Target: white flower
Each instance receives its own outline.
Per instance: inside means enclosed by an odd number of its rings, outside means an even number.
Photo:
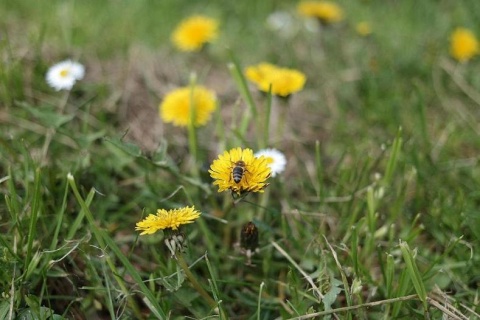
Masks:
[[[298,26],[295,22],[294,17],[290,13],[283,11],[277,11],[270,14],[267,18],[266,23],[267,27],[273,31],[277,32],[285,38],[293,37],[298,31]]]
[[[263,149],[254,154],[255,157],[259,157],[262,156],[266,157],[269,161],[269,163],[268,164],[271,170],[271,176],[274,177],[279,173],[283,172],[285,168],[286,164],[286,160],[285,155],[281,152],[275,149]]]
[[[81,80],[84,76],[85,70],[83,65],[77,62],[66,60],[51,66],[46,75],[46,80],[49,85],[53,88],[58,91],[63,89],[70,90],[73,86],[77,80]]]

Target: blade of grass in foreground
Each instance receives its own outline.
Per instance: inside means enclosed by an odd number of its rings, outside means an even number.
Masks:
[[[92,213],[78,191],[74,178],[71,174],[67,174],[68,181],[77,200],[85,214],[100,247],[104,248],[108,246],[115,254],[135,281],[140,288],[141,291],[147,299],[146,304],[158,319],[165,319],[167,318],[164,312],[158,303],[153,293],[148,288],[142,280],[141,277],[125,255],[121,251],[113,240],[107,235],[105,231],[99,229],[95,223]],[[117,281],[123,292],[129,298],[130,305],[138,318],[142,318],[141,312],[135,302],[129,294],[127,289],[114,264],[107,254],[106,260],[109,267],[114,274]]]
[[[250,121],[252,116],[257,120],[257,108],[255,103],[251,95],[245,78],[239,64],[234,55],[230,49],[230,57],[231,63],[228,64],[228,67],[233,79],[236,83],[237,88],[247,104],[249,108],[247,110],[242,119],[239,131],[241,136],[244,137],[248,128],[248,125]]]
[[[27,236],[28,237],[27,244],[27,251],[24,270],[28,270],[28,267],[31,262],[32,254],[33,243],[36,236],[36,232],[37,220],[39,211],[40,199],[40,169],[37,168],[35,172],[34,187],[32,204],[31,209],[31,213],[29,229]]]
[[[406,264],[406,268],[411,279],[413,283],[415,289],[422,303],[425,313],[429,312],[428,311],[427,298],[427,293],[420,273],[416,264],[415,259],[407,243],[403,241],[400,241],[400,247],[404,260]]]
[[[397,135],[393,143],[391,150],[390,158],[389,158],[384,178],[383,182],[388,186],[391,182],[393,175],[397,165],[399,156],[403,142],[402,133],[402,129],[401,126],[398,130]]]

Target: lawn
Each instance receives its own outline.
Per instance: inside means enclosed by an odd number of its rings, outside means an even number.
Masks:
[[[480,46],[480,2],[476,0],[335,1],[323,17],[307,17],[297,1],[137,1],[7,0],[0,3],[0,187],[0,319],[465,319],[480,319]],[[181,23],[193,16],[203,16],[202,27],[212,37],[196,46],[174,36]],[[62,72],[51,68],[66,59],[72,62]],[[256,154],[271,148],[278,153]]]

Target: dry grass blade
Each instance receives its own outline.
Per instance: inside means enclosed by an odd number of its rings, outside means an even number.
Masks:
[[[299,266],[287,252],[274,241],[272,241],[271,244],[298,270],[305,278],[309,283],[320,299],[323,299],[323,295],[320,290],[313,281],[311,277]]]

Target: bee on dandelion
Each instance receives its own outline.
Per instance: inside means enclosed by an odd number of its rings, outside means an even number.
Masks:
[[[262,156],[256,158],[251,149],[234,148],[221,154],[213,162],[210,167],[209,172],[211,176],[214,180],[213,184],[218,186],[218,192],[222,192],[230,189],[232,193],[240,196],[245,195],[250,192],[263,192],[268,185],[266,181],[271,176],[271,170],[268,164],[268,159]]]

